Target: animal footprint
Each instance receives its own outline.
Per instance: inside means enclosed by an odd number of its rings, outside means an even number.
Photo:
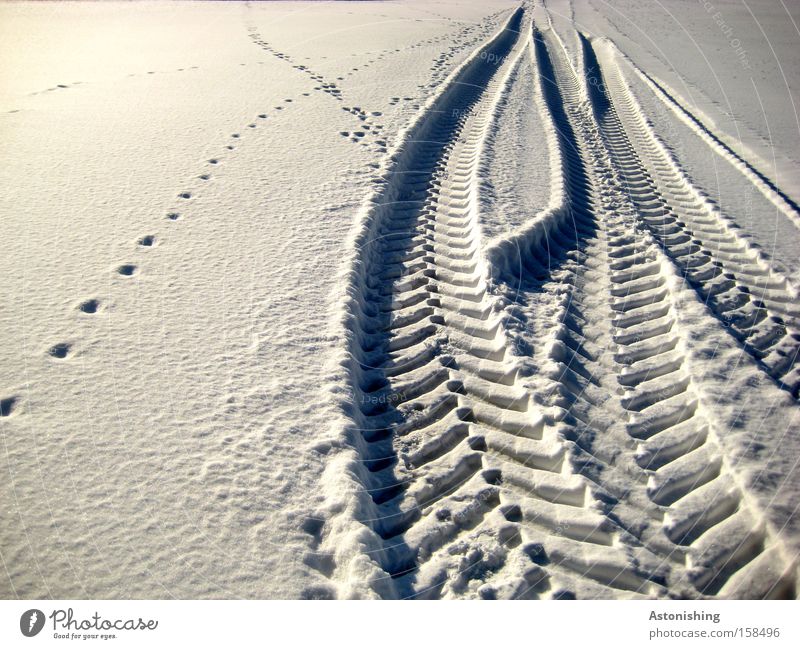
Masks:
[[[73,347],[68,343],[59,343],[49,348],[47,353],[52,357],[61,360],[67,358],[71,351]]]
[[[136,273],[137,267],[132,264],[125,264],[117,267],[117,273],[124,276],[128,277],[132,276]]]
[[[18,397],[12,396],[0,399],[0,417],[9,417],[13,412],[18,401]]]
[[[99,300],[95,299],[90,299],[81,303],[78,308],[82,312],[88,314],[93,314],[97,312],[100,305]]]
[[[147,235],[140,238],[137,243],[143,247],[150,247],[154,245],[155,239],[155,235]]]

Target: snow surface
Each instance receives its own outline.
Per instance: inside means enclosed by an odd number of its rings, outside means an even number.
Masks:
[[[800,181],[796,7],[718,1],[713,12],[695,1],[537,3],[411,0],[407,2],[138,3],[17,2],[0,4],[0,221],[2,294],[0,364],[0,512],[0,596],[8,598],[593,597],[792,596],[796,594],[798,429],[797,310]],[[733,276],[731,292],[706,278],[685,282],[681,243],[643,220],[633,177],[645,167],[660,196],[669,196],[712,260]],[[369,350],[417,348],[381,332],[382,317],[407,331],[430,318],[435,370],[372,362]],[[445,422],[388,443],[360,433],[384,414],[364,406],[372,398],[388,399],[387,431],[431,413],[431,394],[452,406]],[[736,329],[741,294],[757,298],[770,318],[757,331]],[[433,213],[429,231],[402,206],[416,197],[418,175]],[[626,326],[638,337],[650,322],[672,329],[655,337],[660,355],[620,333]],[[595,57],[617,112],[604,115],[588,52]],[[631,307],[640,286],[624,272],[657,278],[649,304]],[[430,242],[386,243],[406,226],[433,233]],[[615,144],[623,132],[642,162],[628,169]],[[422,302],[432,313],[400,305],[405,280]],[[703,501],[703,534],[679,536]],[[417,260],[441,286],[414,284]],[[730,51],[734,36],[748,52],[749,71]],[[409,257],[395,283],[392,254]]]

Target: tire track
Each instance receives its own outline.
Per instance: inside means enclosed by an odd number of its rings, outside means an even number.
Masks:
[[[357,345],[351,350],[358,361],[356,376],[357,421],[363,440],[355,440],[363,466],[359,477],[371,500],[363,521],[382,540],[374,558],[391,581],[391,588],[379,586],[384,597],[574,597],[573,592],[561,586],[588,572],[602,591],[610,582],[635,591],[645,580],[607,560],[615,533],[609,520],[595,506],[588,480],[573,471],[558,431],[546,423],[519,375],[519,364],[505,332],[503,302],[487,288],[477,225],[477,176],[481,147],[505,81],[530,42],[518,36],[523,14],[518,11],[490,49],[492,56],[475,56],[446,104],[423,117],[425,133],[407,164],[395,169],[396,193],[377,206],[384,211],[374,238],[361,249],[364,282],[358,293]],[[561,558],[557,566],[543,550],[543,540],[558,539],[553,557]],[[551,584],[551,563],[554,571],[568,575]]]
[[[353,352],[359,360],[360,422],[367,448],[362,457],[366,471],[363,482],[372,499],[374,516],[366,522],[383,541],[382,569],[392,577],[394,594],[400,597],[439,597],[462,590],[471,578],[503,561],[501,546],[491,548],[459,539],[479,527],[504,528],[499,491],[500,472],[485,461],[486,430],[519,432],[535,438],[541,435],[541,417],[531,408],[527,394],[514,386],[515,369],[506,359],[506,342],[499,316],[484,281],[475,211],[475,173],[492,101],[501,83],[502,69],[495,62],[517,55],[522,12],[517,10],[496,40],[482,50],[493,55],[475,57],[459,76],[452,94],[423,120],[421,137],[411,144],[415,149],[405,165],[395,168],[396,190],[385,204],[375,239],[362,252],[367,278],[361,294],[360,343]]]
[[[794,200],[786,194],[765,174],[743,156],[736,152],[717,135],[712,128],[706,125],[674,96],[651,76],[618,50],[614,44],[614,56],[624,57],[632,69],[653,92],[660,101],[666,106],[684,123],[725,160],[738,169],[742,175],[760,191],[797,226],[800,227],[800,208]]]
[[[711,203],[691,183],[677,162],[657,138],[625,81],[621,69],[606,55],[602,72],[592,45],[581,35],[585,66],[589,80],[587,87],[606,143],[622,175],[628,192],[642,220],[687,281],[695,288],[710,309],[745,348],[779,384],[798,398],[800,390],[800,368],[797,361],[800,350],[800,308],[797,304],[797,291],[785,277],[773,269],[761,253],[752,247]]]
[[[539,32],[534,33],[532,53],[537,67],[547,131],[558,141],[550,147],[562,172],[554,184],[554,195],[562,197],[553,209],[521,237],[489,253],[508,299],[515,303],[510,327],[522,330],[518,345],[532,360],[525,373],[535,401],[543,406],[545,429],[558,453],[561,483],[556,491],[546,491],[532,451],[509,443],[494,449],[498,454],[513,454],[522,467],[503,473],[502,497],[516,513],[521,544],[529,558],[542,570],[542,596],[554,598],[623,598],[664,594],[665,571],[661,558],[633,535],[615,509],[617,502],[636,500],[623,485],[637,479],[635,467],[613,464],[625,444],[625,432],[619,423],[625,414],[611,396],[604,377],[613,374],[603,353],[609,334],[607,307],[598,296],[598,287],[609,283],[602,266],[606,258],[604,237],[597,217],[603,208],[594,172],[596,152],[579,136],[576,121],[570,114],[574,107],[573,88],[556,85],[552,62]],[[640,496],[636,516],[649,502]],[[556,504],[542,506],[542,499]],[[530,352],[523,341],[530,339]],[[607,476],[616,475],[616,485]]]
[[[681,287],[648,226],[641,231],[641,206],[628,192],[631,183],[641,183],[647,173],[624,158],[618,161],[618,139],[610,143],[602,121],[598,121],[598,98],[588,91],[591,109],[584,109],[582,86],[557,36],[548,32],[536,38],[541,50],[551,54],[555,76],[567,102],[569,119],[584,140],[585,150],[603,153],[591,157],[592,187],[599,193],[593,202],[599,213],[599,239],[605,242],[605,257],[598,255],[596,264],[605,266],[603,275],[610,279],[611,337],[616,379],[623,389],[619,402],[626,415],[625,430],[636,446],[633,457],[645,481],[638,480],[651,504],[628,518],[631,505],[639,506],[633,488],[622,505],[608,512],[622,526],[635,533],[648,549],[664,557],[653,577],[674,594],[685,596],[793,596],[792,569],[766,523],[762,512],[750,500],[720,446],[714,419],[692,377],[691,364],[687,361],[685,336],[677,322],[673,293]],[[657,535],[636,522],[642,520],[661,521]],[[614,457],[615,470],[627,470],[623,456]],[[587,75],[599,75],[589,56]]]
[[[343,322],[348,341],[347,384],[350,388],[348,454],[330,466],[354,477],[355,499],[329,504],[330,518],[314,528],[322,573],[360,595],[390,598],[606,598],[793,597],[795,567],[720,441],[720,427],[695,377],[692,353],[678,310],[679,299],[698,301],[676,275],[673,263],[629,191],[636,174],[649,179],[641,165],[625,169],[597,116],[597,107],[554,31],[534,27],[520,8],[502,31],[469,59],[408,132],[371,204],[356,243]],[[532,56],[554,173],[550,208],[514,235],[482,251],[479,218],[483,149],[524,56]]]

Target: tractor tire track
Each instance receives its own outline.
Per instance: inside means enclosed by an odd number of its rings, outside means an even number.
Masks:
[[[675,255],[648,221],[649,209],[630,188],[648,186],[652,176],[624,145],[626,134],[605,119],[611,104],[589,90],[585,77],[603,78],[587,52],[579,74],[555,31],[537,25],[519,8],[502,31],[471,56],[407,132],[370,201],[351,264],[343,321],[348,357],[340,361],[349,389],[345,461],[329,465],[346,473],[357,495],[350,501],[335,501],[324,525],[314,526],[322,573],[352,594],[386,598],[618,598],[794,597],[797,568],[721,440],[721,425],[701,387],[678,306],[689,299],[714,326],[713,314],[702,311],[702,292],[688,289],[676,271]],[[525,56],[531,56],[553,172],[550,207],[517,232],[482,249],[480,218],[484,149]]]
[[[557,205],[518,239],[488,252],[503,290],[511,303],[509,329],[521,331],[517,343],[530,362],[523,372],[534,399],[543,408],[545,436],[550,439],[558,462],[550,465],[562,475],[558,490],[548,490],[530,449],[518,449],[509,442],[489,450],[514,456],[523,467],[503,471],[501,498],[514,517],[522,548],[538,569],[542,598],[624,598],[665,594],[662,558],[627,529],[635,527],[620,517],[613,504],[638,498],[619,486],[640,479],[638,467],[614,464],[626,442],[625,430],[617,423],[625,416],[621,406],[610,397],[606,376],[614,375],[602,350],[608,343],[610,310],[598,296],[598,285],[609,284],[604,270],[606,241],[598,220],[603,199],[594,170],[596,153],[579,133],[579,126],[572,116],[573,88],[558,86],[548,52],[537,30],[530,49],[537,70],[547,130],[557,141],[549,147],[561,170],[553,188]],[[658,518],[657,508],[639,495],[635,515],[650,507],[647,517]],[[555,504],[543,507],[542,499]],[[614,473],[616,484],[607,477]]]
[[[616,379],[623,390],[618,402],[626,415],[625,432],[635,444],[634,459],[640,470],[639,490],[644,492],[651,504],[626,523],[626,510],[637,503],[633,488],[618,511],[613,507],[608,514],[636,535],[636,520],[660,521],[655,534],[644,525],[637,537],[649,551],[664,556],[652,578],[676,596],[760,597],[793,595],[793,570],[758,506],[750,502],[731,462],[723,452],[716,423],[692,377],[691,364],[687,362],[685,336],[677,322],[673,293],[681,288],[661,245],[647,225],[642,229],[642,205],[628,193],[631,182],[640,184],[648,177],[641,165],[636,169],[628,157],[619,157],[619,134],[610,145],[608,132],[599,116],[605,106],[588,90],[589,108],[585,108],[581,84],[557,36],[548,30],[536,38],[541,50],[549,53],[556,82],[565,98],[572,127],[584,140],[584,150],[595,152],[587,166],[593,173],[592,186],[597,193],[592,202],[597,211],[598,239],[604,241],[605,254],[586,262],[590,267],[604,267],[601,275],[610,278],[611,344],[606,349],[613,354]],[[587,75],[601,82],[582,86],[602,89],[602,79],[588,56]],[[628,470],[622,449],[615,459],[616,469]],[[594,343],[602,341],[602,336],[594,336]]]
[[[475,216],[475,170],[492,100],[501,84],[501,62],[518,53],[523,13],[516,11],[502,32],[481,51],[492,56],[475,56],[459,74],[452,92],[422,119],[409,156],[392,170],[393,186],[376,206],[379,213],[373,238],[360,249],[364,271],[358,299],[357,342],[351,351],[358,364],[354,376],[359,405],[357,416],[365,444],[361,457],[365,468],[361,480],[372,501],[372,515],[363,522],[383,540],[379,565],[392,580],[391,591],[395,597],[442,596],[444,591],[458,589],[465,572],[481,570],[482,558],[460,556],[453,579],[435,569],[430,575],[424,567],[459,535],[489,518],[495,528],[503,518],[499,511],[498,472],[483,461],[486,444],[482,429],[521,431],[535,438],[541,432],[541,418],[530,407],[526,393],[514,386],[515,370],[506,360],[506,347],[502,327],[483,278]]]
[[[382,540],[375,558],[392,582],[382,596],[411,598],[484,597],[567,597],[579,595],[647,592],[651,582],[632,565],[624,551],[611,548],[622,531],[603,512],[590,479],[578,473],[567,458],[569,446],[556,425],[548,425],[519,374],[519,360],[505,330],[504,301],[487,288],[477,222],[478,161],[492,113],[511,71],[530,45],[529,26],[520,38],[522,13],[516,13],[488,56],[478,56],[448,105],[429,113],[430,128],[406,166],[393,171],[400,180],[391,201],[379,204],[383,212],[375,237],[362,251],[365,281],[359,292],[358,344],[352,351],[357,360],[358,424],[363,436],[361,481],[372,502],[363,521]]]
[[[686,279],[698,292],[709,308],[744,347],[780,385],[798,398],[800,389],[800,308],[797,302],[797,291],[785,277],[773,269],[761,253],[752,247],[708,200],[695,188],[677,163],[658,139],[626,83],[621,68],[606,55],[602,72],[593,48],[586,38],[581,37],[589,91],[604,138],[624,178],[630,198],[636,206],[641,219]]]
[[[659,100],[681,121],[697,134],[705,143],[733,166],[793,222],[795,226],[800,227],[800,206],[777,186],[769,177],[741,154],[737,153],[714,132],[713,128],[703,123],[703,121],[651,76],[618,50],[614,44],[614,56],[624,58],[631,68],[652,91]]]

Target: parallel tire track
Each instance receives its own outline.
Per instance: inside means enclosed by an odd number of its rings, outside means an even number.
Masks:
[[[653,78],[629,59],[625,57],[633,70],[652,91],[655,95],[677,118],[688,126],[701,139],[711,148],[736,168],[750,182],[793,222],[796,226],[800,226],[800,206],[780,189],[775,183],[750,162],[741,155],[737,153],[716,134],[711,127],[706,125],[673,95]],[[615,56],[624,56],[614,46]]]
[[[592,186],[601,192],[594,200],[606,249],[605,273],[610,279],[613,349],[617,380],[624,390],[619,402],[627,414],[626,433],[636,442],[635,461],[646,478],[645,491],[653,506],[645,517],[662,518],[661,535],[640,536],[649,549],[664,556],[663,569],[678,560],[665,575],[664,583],[671,592],[680,587],[682,594],[761,597],[790,595],[793,591],[790,569],[765,524],[763,514],[749,503],[717,440],[717,432],[694,382],[684,354],[684,336],[676,320],[672,298],[676,278],[671,273],[661,245],[653,246],[653,231],[645,219],[645,232],[638,227],[647,211],[629,190],[632,185],[640,187],[649,179],[646,171],[629,156],[623,133],[603,122],[610,109],[589,92],[592,110],[582,110],[580,83],[556,37],[549,32],[542,37],[552,58],[557,82],[572,110],[568,111],[575,128],[587,142],[585,150],[603,150],[606,161],[594,159]],[[593,79],[592,88],[604,88],[599,71],[588,56],[587,74]],[[619,522],[625,524],[623,511]]]
[[[602,351],[608,333],[606,308],[597,298],[597,286],[609,283],[603,271],[606,244],[598,217],[604,207],[595,172],[595,154],[581,135],[573,115],[574,87],[558,84],[550,56],[540,33],[535,30],[532,45],[548,121],[557,139],[565,202],[542,226],[545,232],[533,233],[533,242],[521,242],[513,255],[515,263],[505,265],[514,277],[507,281],[507,291],[535,323],[539,308],[550,313],[548,328],[536,332],[532,353],[536,372],[534,398],[544,406],[545,430],[561,441],[561,470],[576,486],[549,497],[563,506],[573,505],[549,526],[534,500],[536,477],[515,478],[521,489],[507,478],[503,486],[508,498],[516,498],[519,510],[519,534],[528,553],[546,574],[549,587],[542,595],[558,598],[657,596],[664,593],[665,573],[661,559],[630,532],[611,504],[628,497],[605,479],[610,472],[620,475],[622,484],[631,480],[632,470],[623,466],[612,467],[614,437],[619,437],[616,423],[624,413],[609,395],[601,378],[609,372]]]
[[[381,566],[391,579],[397,597],[450,597],[474,594],[483,597],[556,597],[648,593],[654,584],[633,565],[623,549],[611,547],[624,531],[604,514],[593,482],[576,471],[558,417],[544,417],[527,390],[505,330],[503,302],[487,290],[477,227],[477,172],[480,149],[505,78],[531,42],[517,35],[522,21],[519,13],[485,62],[505,61],[499,72],[481,61],[447,107],[430,115],[431,129],[406,168],[395,170],[404,177],[385,214],[372,250],[363,256],[367,281],[359,300],[362,312],[358,338],[360,421],[365,441],[363,482],[375,506],[367,523],[382,540]],[[575,170],[573,185],[575,198],[580,181]],[[574,170],[581,161],[569,152]]]
[[[800,311],[796,290],[785,277],[770,267],[768,260],[749,244],[712,204],[696,189],[650,127],[636,99],[630,91],[619,66],[609,61],[602,72],[592,46],[586,38],[581,38],[591,97],[607,145],[624,179],[628,193],[644,223],[687,280],[726,327],[762,365],[766,371],[797,398],[800,390]]]
[[[381,576],[367,569],[376,595],[395,598],[481,597],[486,598],[783,597],[794,595],[794,570],[758,505],[751,499],[719,442],[716,421],[696,380],[676,304],[686,294],[673,268],[679,256],[654,224],[642,189],[656,188],[618,122],[609,122],[610,102],[587,92],[554,31],[535,28],[520,8],[490,43],[475,52],[419,120],[374,197],[349,279],[347,323],[349,380],[358,467],[350,465],[364,494],[353,514],[371,535],[361,546]],[[524,55],[531,56],[537,71],[538,98],[560,177],[554,184],[554,207],[522,233],[485,252],[480,244],[479,197],[482,152],[500,104]],[[601,75],[587,54],[589,74]],[[748,345],[762,339],[749,332]]]
[[[362,313],[358,347],[352,351],[359,361],[360,423],[366,445],[363,481],[374,503],[373,518],[365,522],[384,540],[381,567],[391,576],[397,597],[440,596],[443,589],[456,590],[481,568],[483,557],[461,552],[453,577],[424,571],[431,558],[463,533],[489,518],[493,527],[504,526],[498,487],[500,471],[486,462],[487,437],[512,433],[536,439],[541,436],[541,417],[531,408],[527,394],[514,386],[515,368],[506,361],[506,344],[501,322],[484,282],[475,216],[475,174],[481,141],[486,130],[489,107],[500,86],[498,63],[515,54],[523,12],[515,12],[502,34],[464,69],[449,99],[423,119],[424,140],[413,142],[414,154],[392,172],[397,179],[395,194],[385,203],[375,238],[362,251],[366,281],[359,299]]]

